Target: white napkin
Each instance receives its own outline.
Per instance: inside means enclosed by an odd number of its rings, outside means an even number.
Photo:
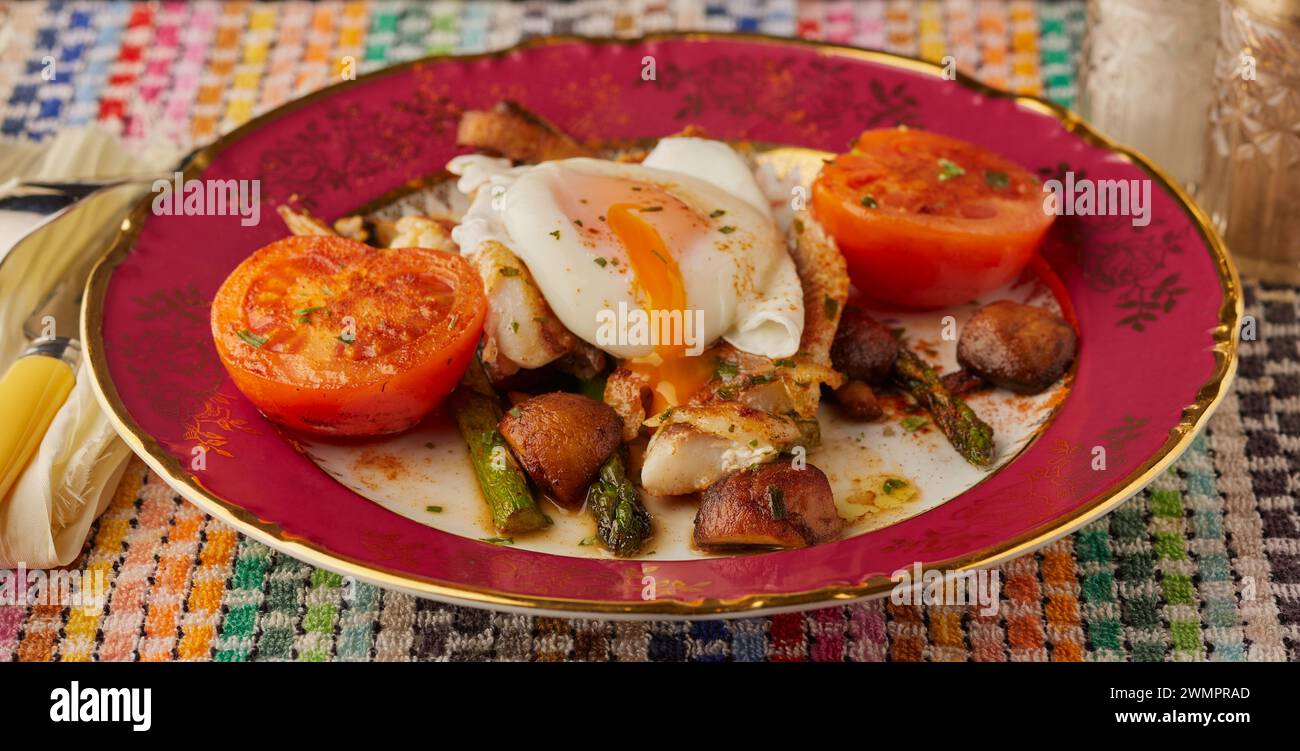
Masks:
[[[109,505],[131,452],[117,436],[96,401],[84,357],[74,389],[54,419],[37,452],[6,498],[0,499],[0,568],[15,568],[20,562],[30,569],[67,565],[79,555],[93,521]],[[150,186],[143,184],[130,188],[121,188],[94,196],[67,221],[58,220],[42,232],[38,248],[12,255],[0,265],[0,371],[6,369],[27,345],[21,325],[42,297],[84,252],[101,253],[116,232],[128,208]],[[154,142],[141,151],[128,152],[114,134],[92,127],[63,130],[44,143],[0,142],[0,193],[19,179],[69,180],[92,179],[166,171],[180,158],[180,150],[169,145]]]

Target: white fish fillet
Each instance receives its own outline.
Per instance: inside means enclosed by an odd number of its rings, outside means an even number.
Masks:
[[[502,243],[486,240],[472,259],[483,281],[489,304],[484,333],[485,338],[482,359],[494,381],[509,375],[522,368],[531,369],[547,365],[576,348],[577,340],[553,314],[524,264]]]

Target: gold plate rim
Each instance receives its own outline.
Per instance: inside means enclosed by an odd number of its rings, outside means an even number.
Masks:
[[[185,499],[247,536],[312,565],[388,588],[451,603],[562,617],[590,614],[619,618],[750,616],[803,609],[818,604],[844,603],[884,595],[894,584],[887,576],[875,576],[854,584],[832,585],[802,592],[746,595],[731,599],[658,599],[647,601],[592,600],[516,594],[418,577],[340,555],[284,532],[276,523],[261,519],[205,488],[130,417],[108,372],[102,336],[103,303],[112,271],[130,251],[150,206],[147,193],[136,205],[88,278],[80,324],[93,390],[118,434],[143,461]],[[1158,450],[1134,471],[1067,515],[1014,538],[959,557],[931,563],[924,568],[945,571],[992,566],[1048,544],[1108,512],[1146,486],[1184,452],[1225,397],[1237,368],[1239,323],[1244,311],[1239,275],[1223,241],[1202,209],[1160,168],[1139,151],[1113,142],[1071,111],[1043,98],[1001,91],[959,72],[955,81],[972,90],[1052,117],[1067,131],[1140,167],[1176,198],[1190,216],[1212,254],[1224,299],[1213,334],[1216,368]],[[940,78],[945,70],[937,64],[897,54],[807,40],[748,33],[702,32],[665,32],[630,38],[559,36],[536,37],[505,49],[468,55],[435,55],[404,62],[317,90],[260,115],[195,152],[183,170],[187,180],[203,172],[221,151],[253,130],[341,90],[418,65],[449,59],[466,60],[500,58],[528,48],[565,44],[634,46],[661,41],[740,41],[815,49],[825,55],[866,61]]]

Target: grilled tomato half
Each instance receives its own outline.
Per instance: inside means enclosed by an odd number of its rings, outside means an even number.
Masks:
[[[1006,158],[977,145],[933,133],[900,128],[865,131],[847,152],[824,165],[812,186],[811,208],[813,215],[835,239],[846,260],[849,275],[859,291],[878,300],[914,308],[935,308],[968,302],[1017,278],[1038,250],[1055,217],[1044,210],[1044,192],[1036,176]]]
[[[458,255],[422,248],[380,249],[343,237],[287,237],[255,251],[232,272],[217,292],[211,308],[211,325],[218,354],[239,390],[270,419],[292,429],[321,435],[354,436],[399,432],[413,426],[453,390],[473,356],[487,309],[480,281],[471,266]]]

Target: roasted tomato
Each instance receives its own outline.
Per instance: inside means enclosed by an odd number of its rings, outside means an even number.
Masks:
[[[211,323],[218,354],[238,388],[270,419],[293,429],[324,435],[353,436],[398,432],[414,425],[454,389],[475,351],[487,307],[479,279],[468,263],[457,255],[428,249],[379,249],[341,237],[304,236],[282,239],[254,252],[231,273],[218,291],[212,304]]]
[[[1014,280],[1036,253],[1054,217],[1044,211],[1042,186],[1035,176],[1013,162],[979,146],[937,134],[900,128],[864,132],[850,150],[823,166],[813,185],[811,208],[814,216],[834,238],[846,259],[850,278],[861,292],[876,299],[913,308],[933,308],[966,302]]]

